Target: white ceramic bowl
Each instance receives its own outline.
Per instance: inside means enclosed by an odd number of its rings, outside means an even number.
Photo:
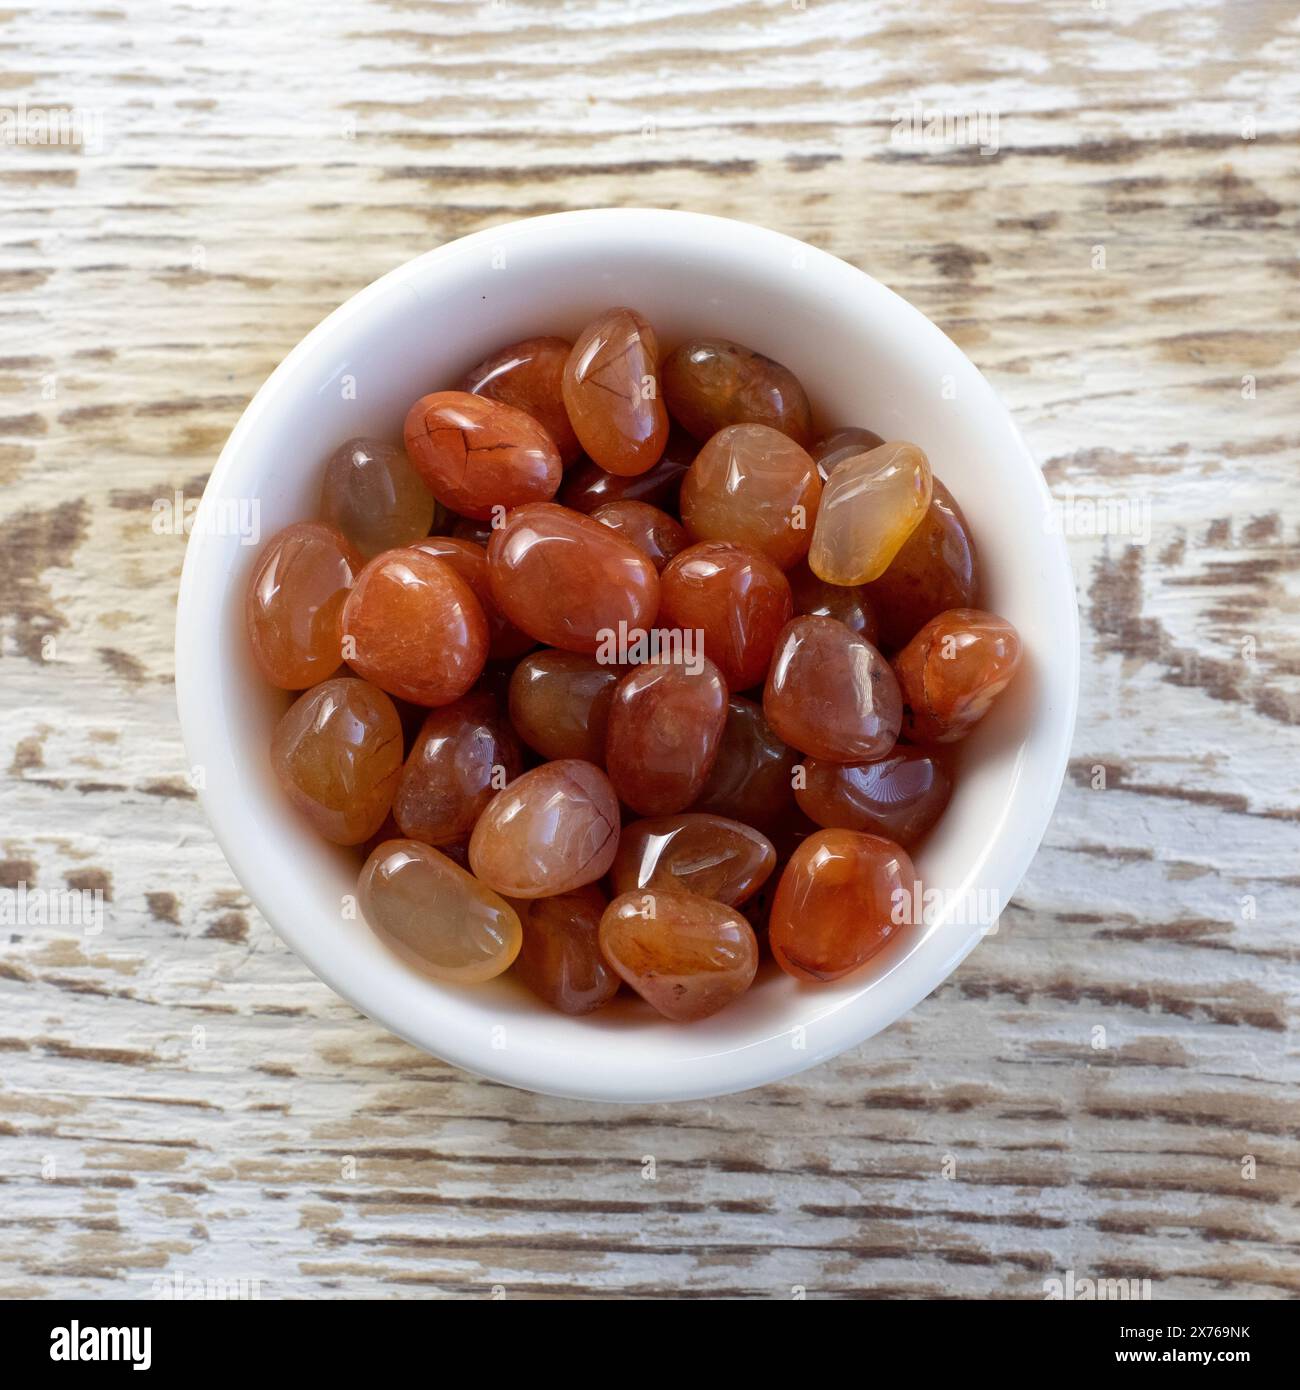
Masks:
[[[1008,414],[974,366],[940,330],[890,290],[835,257],[767,229],[702,215],[662,210],[606,209],[539,217],[494,228],[428,252],[362,290],[310,333],[272,374],[239,421],[210,478],[189,543],[179,596],[176,653],[178,703],[189,760],[204,771],[203,803],[232,869],[276,931],[331,988],[405,1039],[472,1072],[556,1096],[632,1102],[708,1097],[788,1077],[861,1042],[897,1019],[937,986],[977,943],[985,927],[958,922],[978,892],[1005,907],[1040,843],[1059,791],[1073,730],[1078,680],[1078,626],[1073,580],[1061,537],[1046,523],[1047,488]],[[290,698],[265,686],[252,663],[244,630],[244,589],[257,552],[220,523],[219,505],[259,500],[262,542],[291,522],[315,517],[322,463],[341,440],[361,433],[399,438],[407,406],[506,343],[541,333],[573,336],[598,310],[633,304],[651,319],[665,352],[691,334],[738,340],[785,363],[807,387],[822,428],[854,423],[919,443],[971,522],[984,569],[984,605],[1013,621],[1022,636],[1026,660],[1014,684],[963,748],[963,768],[950,806],[916,862],[923,881],[951,893],[950,909],[922,928],[902,934],[864,970],[832,986],[801,985],[770,968],[743,998],[711,1020],[685,1026],[667,1023],[635,1000],[578,1020],[550,1011],[507,976],[479,987],[442,986],[408,968],[340,904],[354,891],[358,856],[320,841],[279,793],[267,757],[273,727]]]

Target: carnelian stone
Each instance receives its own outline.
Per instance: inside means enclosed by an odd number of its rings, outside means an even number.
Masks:
[[[838,462],[825,483],[809,552],[809,566],[816,575],[832,584],[857,585],[880,577],[922,519],[931,501],[932,481],[928,459],[916,445],[894,442]]]
[[[470,863],[478,877],[497,891],[512,898],[534,898],[570,892],[603,876],[608,870],[617,848],[621,820],[616,795],[605,773],[591,763],[568,759],[545,763],[520,776],[493,799],[479,817],[470,840]]]
[[[615,894],[623,894],[646,888],[691,892],[735,907],[744,902],[762,886],[776,864],[776,852],[770,840],[750,826],[717,815],[689,813],[638,820],[625,826],[609,877]]]
[[[780,636],[764,692],[764,714],[778,736],[801,751],[824,761],[843,763],[872,761],[888,753],[898,737],[902,716],[902,702],[897,681],[887,662],[872,644],[833,618],[805,616],[791,620]]]
[[[932,618],[949,609],[974,607],[978,594],[980,578],[973,538],[965,518],[949,490],[936,478],[932,480],[932,498],[926,513],[882,575],[866,587],[865,594],[880,614],[881,643],[890,650],[899,650]]]
[[[492,594],[485,546],[451,536],[430,536],[411,547],[448,563],[467,583],[483,610],[489,633],[488,661],[511,660],[532,649],[536,644],[534,639],[511,623],[500,611]]]
[[[769,830],[794,809],[792,778],[798,755],[772,731],[758,703],[734,695],[729,699],[726,721],[714,766],[693,810],[712,813]]]
[[[697,338],[680,345],[664,362],[662,373],[665,402],[672,417],[701,443],[728,425],[752,423],[773,427],[806,448],[812,437],[811,409],[807,395],[796,377],[783,365],[742,345],[722,339]]]
[[[859,968],[908,925],[907,904],[914,898],[915,870],[906,851],[886,838],[845,829],[827,829],[807,837],[795,850],[781,877],[769,916],[768,940],[777,963],[787,973],[800,980],[833,981]]]
[[[677,520],[651,504],[625,498],[602,504],[591,513],[592,518],[621,535],[645,555],[658,571],[662,571],[667,562],[690,544],[690,538]]]
[[[532,992],[555,1009],[570,1015],[583,1015],[602,1007],[616,994],[622,981],[605,960],[599,945],[599,926],[607,898],[594,883],[565,894],[521,902],[524,929],[522,949],[516,962],[516,972]]]
[[[389,813],[401,770],[403,747],[401,720],[390,697],[364,680],[345,677],[325,681],[300,696],[278,722],[271,743],[271,761],[277,778],[292,803],[309,819],[316,831],[331,842],[344,845],[362,844],[377,832]]]
[[[413,839],[393,839],[378,846],[364,864],[358,883],[359,905],[368,924],[389,946],[433,978],[464,984],[481,983],[506,971],[518,955],[522,941],[521,921],[513,908],[440,851]]]
[[[720,430],[701,449],[682,484],[680,502],[682,522],[697,540],[731,541],[749,546],[767,555],[782,570],[788,569],[808,551],[823,487],[815,465],[806,451],[784,434],[766,425],[742,424]]]
[[[483,669],[488,649],[488,625],[482,609],[469,586],[448,562],[411,547],[386,552],[370,561],[357,579],[343,610],[344,653],[356,672],[392,694],[422,706],[446,705],[466,693]]]
[[[437,846],[469,835],[481,812],[496,793],[524,771],[522,750],[513,730],[490,693],[476,690],[456,701],[428,713],[406,761],[392,809],[403,836]]]
[[[744,690],[762,683],[766,675],[778,635],[794,613],[790,587],[783,572],[762,553],[749,547],[725,542],[702,542],[683,550],[662,572],[658,625],[702,632],[704,654],[717,665],[731,690]]]
[[[659,582],[654,567],[639,550],[615,532],[588,517],[554,504],[535,504],[512,511],[503,526],[494,530],[488,545],[489,573],[493,595],[501,611],[518,627],[546,645],[592,654],[624,624],[629,628],[649,628],[659,603]]]
[[[271,684],[286,690],[303,690],[331,676],[341,664],[341,619],[348,592],[364,565],[364,558],[338,529],[317,523],[294,524],[276,534],[257,561],[246,594],[246,627],[258,669]]]
[[[644,473],[658,462],[667,441],[669,425],[658,383],[659,350],[652,326],[632,309],[617,308],[607,311],[587,325],[577,339],[565,367],[563,382],[564,403],[572,426],[587,455],[609,472],[628,476]]]
[[[509,710],[512,723],[522,740],[546,759],[579,759],[598,764],[604,763],[606,733],[614,689],[622,673],[619,668],[599,663],[593,656],[547,648],[530,654],[515,667],[509,686]]]
[[[322,520],[340,529],[367,559],[385,550],[405,546],[429,534],[437,508],[436,500],[401,448],[372,438],[354,438],[341,445],[327,462],[322,481],[320,509]]]
[[[819,472],[824,482],[838,463],[849,457],[878,448],[885,443],[884,439],[873,431],[864,428],[851,426],[838,429],[818,440],[810,449],[810,454],[818,466]]]
[[[538,421],[552,438],[564,466],[571,464],[580,456],[581,448],[567,416],[563,400],[563,372],[573,344],[560,337],[534,337],[512,344],[497,351],[469,371],[457,385],[457,390],[494,399],[524,412]]]
[[[412,463],[440,502],[461,516],[490,520],[506,509],[554,497],[563,473],[557,447],[544,427],[529,414],[496,400],[455,390],[426,395],[414,404],[406,417],[405,444]]]
[[[826,828],[845,828],[881,835],[907,848],[913,847],[939,819],[951,796],[951,779],[943,766],[923,749],[897,744],[889,755],[878,761],[860,764],[830,764],[811,758],[805,763],[802,785],[795,785],[795,795],[801,809],[816,823]]]
[[[615,689],[609,716],[605,759],[609,777],[622,801],[643,816],[670,814],[686,809],[699,797],[715,761],[726,717],[727,689],[719,670],[709,659],[700,656],[696,663],[670,662],[642,665],[623,677]]]
[[[694,439],[675,426],[670,431],[663,455],[652,468],[638,475],[622,476],[610,473],[591,460],[579,461],[567,474],[557,501],[574,510],[588,514],[607,502],[624,499],[644,502],[669,510],[676,510],[681,482],[694,459],[698,447]]]
[[[606,960],[621,977],[663,1016],[675,1021],[691,1021],[711,1016],[745,992],[753,981],[758,965],[758,945],[751,926],[735,908],[697,895],[675,891],[642,889],[616,897],[604,911],[599,928],[600,945]]]
[[[902,692],[904,709],[903,730],[910,741],[947,743],[963,739],[983,717],[1017,672],[1021,656],[1021,643],[1013,625],[995,614],[973,609],[953,609],[930,620],[896,657],[894,667]]]
[[[876,646],[880,625],[880,618],[867,586],[844,586],[826,582],[813,573],[803,561],[787,573],[796,614],[835,618]]]

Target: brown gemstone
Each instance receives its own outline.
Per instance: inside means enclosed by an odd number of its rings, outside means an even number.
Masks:
[[[773,427],[806,448],[812,438],[811,411],[808,398],[797,378],[780,363],[736,343],[721,339],[695,338],[679,346],[665,361],[662,374],[665,402],[672,416],[701,443],[726,426],[748,423]]]
[[[501,349],[470,370],[457,385],[457,390],[494,399],[524,412],[538,421],[552,438],[564,466],[571,464],[580,456],[581,448],[570,424],[563,402],[563,372],[573,344],[559,337],[537,337],[523,340]]]
[[[437,503],[401,448],[379,440],[355,437],[341,445],[326,464],[322,483],[320,508],[322,520],[340,529],[367,560],[385,550],[408,545],[428,535],[435,518]]]
[[[941,763],[922,749],[898,744],[887,757],[875,762],[860,764],[830,764],[811,758],[805,763],[801,785],[796,785],[795,794],[799,807],[822,827],[851,829],[883,836],[910,850],[938,820],[951,796],[951,779]]]
[[[680,523],[663,511],[650,504],[624,498],[602,504],[591,513],[592,519],[613,530],[642,552],[659,572],[675,556],[689,545],[689,538]]]
[[[555,649],[546,649],[528,655],[516,666],[509,687],[509,716],[522,740],[547,759],[579,759],[603,765],[609,712],[615,687],[622,673],[618,667],[602,664],[593,657]]]
[[[529,635],[516,627],[500,611],[492,594],[485,546],[451,536],[429,536],[412,547],[447,563],[466,581],[483,610],[489,633],[488,661],[505,661],[517,658],[534,647],[537,642]]]
[[[588,514],[607,502],[625,499],[645,502],[667,510],[676,511],[681,482],[694,459],[698,447],[695,441],[680,428],[674,427],[670,431],[663,455],[653,467],[639,475],[623,476],[610,473],[591,460],[580,461],[568,472],[557,500],[571,509]]]
[[[605,1005],[620,989],[620,978],[605,960],[599,946],[599,924],[606,905],[605,895],[592,883],[566,894],[520,902],[524,942],[514,969],[528,988],[551,1007],[570,1015],[585,1015]]]
[[[798,755],[772,731],[759,705],[746,698],[731,696],[725,724],[714,766],[693,810],[712,813],[769,830],[795,808],[791,779]]]
[[[886,441],[872,430],[852,426],[838,429],[818,440],[809,451],[818,467],[821,478],[824,482],[836,465],[849,457],[878,448]]]
[[[894,665],[903,698],[903,731],[908,740],[925,743],[950,743],[964,738],[986,713],[1013,678],[1020,663],[1021,645],[1014,626],[998,615],[974,609],[952,609],[930,620],[896,657]]]
[[[689,892],[733,906],[746,902],[762,885],[775,867],[776,853],[770,841],[758,831],[745,824],[716,815],[691,813],[637,820],[625,826],[609,877],[616,895],[647,888]]]
[[[787,573],[796,614],[835,618],[876,646],[880,621],[868,586],[847,586],[825,582],[814,574],[805,562],[801,562]]]

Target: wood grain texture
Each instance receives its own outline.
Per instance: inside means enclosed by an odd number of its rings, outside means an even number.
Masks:
[[[82,106],[103,118],[99,147],[0,146],[0,776],[0,882],[103,889],[104,931],[13,924],[0,937],[0,1295],[152,1296],[156,1277],[258,1278],[262,1296],[793,1296],[1041,1297],[1048,1277],[1150,1278],[1154,1297],[1293,1297],[1300,1293],[1296,1063],[1300,664],[1296,567],[1300,485],[1300,23],[1282,0],[1050,0],[1036,4],[568,0],[564,3],[362,3],[173,6],[146,0],[121,7],[17,5],[0,14],[0,108]],[[946,328],[1006,398],[1058,495],[1150,505],[1151,537],[1071,535],[1084,624],[1084,690],[1072,765],[1052,829],[1001,929],[909,1017],[865,1046],[795,1081],[713,1103],[607,1108],[544,1099],[472,1079],[397,1042],[332,995],[279,943],[234,882],[189,790],[172,704],[172,618],[184,539],[151,530],[153,499],[197,495],[216,453],[255,388],[301,335],[356,288],[433,244],[520,215],[598,204],[681,206],[766,223],[868,268]],[[897,139],[894,125],[912,106],[997,116],[996,150]]]

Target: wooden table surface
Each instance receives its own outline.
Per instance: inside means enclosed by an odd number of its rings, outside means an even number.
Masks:
[[[102,889],[103,932],[13,920],[0,933],[0,1295],[155,1296],[157,1279],[256,1280],[260,1296],[1042,1296],[1052,1278],[1149,1279],[1153,1298],[1294,1297],[1300,1290],[1295,1044],[1298,775],[1297,521],[1300,499],[1300,29],[1294,5],[1264,0],[1046,0],[1042,3],[677,0],[465,3],[25,4],[0,14],[0,634],[0,882],[14,890]],[[855,1051],[793,1081],[714,1102],[622,1108],[556,1101],[474,1080],[394,1039],[333,995],[271,934],[226,866],[189,786],[173,705],[172,621],[185,539],[152,529],[154,500],[197,496],[226,434],[276,361],[326,312],[382,272],[447,239],[518,216],[607,203],[692,208],[768,224],[847,258],[892,286],[954,336],[1008,402],[1057,495],[1074,500],[1071,545],[1084,628],[1082,704],[1070,770],[1045,844],[996,934],[910,1016]],[[28,144],[41,110],[74,107],[80,144]],[[1088,534],[1095,503],[1121,503],[1141,524]]]

